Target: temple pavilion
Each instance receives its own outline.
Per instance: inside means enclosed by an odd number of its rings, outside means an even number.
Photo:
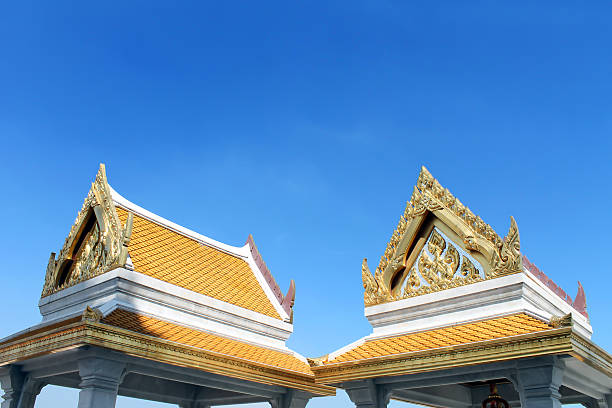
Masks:
[[[206,408],[217,405],[268,401],[273,408],[303,408],[311,397],[336,394],[334,388],[317,382],[307,359],[285,346],[293,328],[293,305],[296,285],[292,282],[286,294],[282,293],[263,260],[251,236],[243,247],[229,246],[175,224],[128,201],[111,188],[102,165],[60,252],[50,256],[39,306],[42,323],[0,340],[0,382],[5,395],[1,408],[32,408],[42,387],[48,384],[80,388],[78,408],[114,408],[117,395],[171,403],[184,408]]]
[[[434,407],[473,408],[525,407],[530,408],[559,407],[563,404],[580,404],[592,408],[612,408],[612,356],[591,341],[592,329],[586,309],[585,295],[580,282],[577,296],[572,299],[522,254],[518,227],[514,219],[510,219],[509,231],[503,239],[442,186],[423,167],[411,198],[374,273],[370,271],[367,260],[363,260],[362,275],[364,291],[365,315],[373,328],[370,334],[325,356],[309,360],[318,383],[344,388],[357,408],[383,408],[393,399]]]

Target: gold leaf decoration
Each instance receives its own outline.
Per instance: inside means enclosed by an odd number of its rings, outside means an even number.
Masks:
[[[570,313],[567,314],[563,316],[555,316],[551,317],[550,321],[550,325],[554,328],[571,327],[573,324],[572,314]]]
[[[367,285],[364,276],[364,286],[370,288],[370,295],[365,295],[367,305],[377,304],[476,282],[483,279],[490,279],[522,271],[522,258],[520,254],[520,238],[515,220],[511,216],[511,226],[506,238],[502,239],[493,229],[456,198],[435,179],[426,168],[422,167],[415,187],[396,228],[393,232],[373,277]],[[479,270],[469,258],[459,254],[456,247],[443,239],[441,235],[434,231],[436,235],[429,237],[428,250],[433,258],[420,256],[414,265],[406,265],[411,237],[405,238],[408,226],[413,221],[429,212],[438,218],[440,213],[447,219],[452,219],[459,231],[458,235],[462,242],[466,251],[475,251],[487,260],[483,270],[485,276],[481,276]],[[389,281],[404,268],[412,268],[403,277],[404,291],[398,294],[395,288],[393,293],[384,283],[383,274]]]
[[[56,260],[55,253],[51,253],[48,264],[42,293],[42,297],[46,296],[101,274],[116,267],[124,266],[127,258],[127,247],[131,233],[133,215],[130,213],[126,227],[122,226],[117,214],[106,177],[105,168],[102,163],[89,192],[64,244]],[[83,230],[91,223],[90,230]]]
[[[498,242],[493,262],[493,275],[498,276],[521,272],[522,270],[522,258],[520,252],[520,240],[519,231],[516,222],[512,216],[511,218],[511,224],[507,235],[502,242]]]
[[[390,294],[389,290],[386,288],[379,275],[372,276],[367,263],[367,259],[364,258],[362,265],[362,278],[364,290],[364,302],[367,306],[382,303],[389,298]]]
[[[464,256],[463,258],[463,262],[461,268],[461,273],[463,277],[468,277],[476,280],[479,275],[478,271],[472,262],[468,258]]]
[[[92,308],[89,306],[87,306],[82,315],[82,321],[93,322],[95,323],[100,322],[101,318],[102,318],[102,314],[100,310],[96,308]]]

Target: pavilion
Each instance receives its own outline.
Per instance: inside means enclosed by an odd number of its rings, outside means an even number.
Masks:
[[[303,408],[311,397],[336,394],[334,388],[317,383],[306,359],[285,345],[293,330],[293,307],[295,288],[293,280],[287,293],[282,293],[264,262],[251,236],[243,247],[234,247],[216,241],[166,220],[128,201],[111,188],[102,165],[61,251],[50,255],[39,305],[42,323],[0,340],[0,382],[5,395],[1,408],[32,408],[42,387],[48,384],[80,388],[78,408],[114,408],[117,395],[121,395],[176,404],[183,408],[206,408],[217,405],[259,402],[269,402],[273,408]]]
[[[587,314],[585,295],[580,282],[577,296],[573,300],[521,253],[519,232],[515,220],[511,217],[509,231],[504,239],[444,188],[423,167],[411,198],[373,276],[365,259],[362,268],[365,314],[372,327],[370,334],[326,356],[309,360],[318,383],[344,388],[357,408],[383,408],[393,399],[434,407],[472,408],[499,407],[553,408],[566,404],[580,404],[592,408],[612,408],[612,357],[590,340],[593,331]]]

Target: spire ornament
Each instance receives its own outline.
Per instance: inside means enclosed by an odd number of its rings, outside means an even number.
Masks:
[[[508,233],[502,242],[497,243],[497,250],[494,254],[493,265],[493,276],[501,276],[521,272],[523,267],[522,262],[522,257],[520,251],[520,240],[519,231],[515,220],[512,216],[510,217],[511,223]]]
[[[362,278],[364,290],[364,302],[366,306],[369,306],[389,301],[391,295],[389,289],[383,283],[379,273],[372,277],[367,261],[367,258],[364,258],[362,264]]]

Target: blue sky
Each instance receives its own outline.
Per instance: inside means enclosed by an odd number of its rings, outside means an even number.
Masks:
[[[2,306],[0,337],[39,322],[37,306],[49,252],[59,250],[101,161],[106,163],[110,184],[129,200],[189,228],[231,245],[242,245],[250,232],[283,291],[296,279],[295,331],[289,345],[309,357],[326,354],[370,332],[363,311],[360,265],[364,256],[375,266],[410,196],[421,165],[426,165],[438,180],[504,236],[513,214],[520,229],[523,252],[573,297],[579,280],[584,284],[596,344],[612,350],[612,330],[609,324],[609,232],[611,228],[612,86],[612,6],[608,1],[474,2],[331,1],[323,2],[142,2],[4,2],[0,7],[0,187]],[[67,397],[76,402],[76,392],[50,388],[43,391],[36,407],[56,406]],[[312,407],[349,407],[346,397],[340,392],[338,398],[314,401]],[[121,399],[117,406],[127,408],[157,405]]]

